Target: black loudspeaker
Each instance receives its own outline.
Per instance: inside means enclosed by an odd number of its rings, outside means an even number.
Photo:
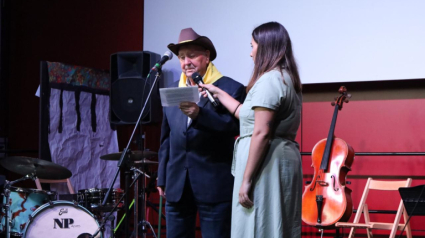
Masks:
[[[160,60],[160,55],[147,51],[141,52],[121,52],[111,55],[111,62],[110,71],[111,77],[110,100],[110,123],[115,124],[135,124],[145,103],[151,87],[154,82],[156,73],[154,70],[148,78],[149,70]],[[157,79],[150,98],[146,105],[146,107],[141,119],[141,124],[153,123],[159,121],[161,107],[158,86],[159,79]]]

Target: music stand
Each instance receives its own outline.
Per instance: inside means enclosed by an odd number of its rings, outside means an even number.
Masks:
[[[410,187],[401,187],[399,188],[399,192],[403,202],[406,211],[408,215],[408,218],[406,222],[405,220],[405,225],[402,230],[399,236],[400,238],[403,233],[403,232],[410,220],[413,215],[425,216],[425,185],[418,185],[420,186]]]
[[[409,217],[413,216],[414,215],[425,215],[425,185],[418,185],[420,186],[401,188],[399,188],[399,192],[401,197],[403,201],[404,206]]]

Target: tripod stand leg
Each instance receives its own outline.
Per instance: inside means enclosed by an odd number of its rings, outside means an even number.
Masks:
[[[162,196],[160,196],[159,207],[158,218],[159,216],[158,221],[158,236],[156,237],[160,238],[161,230],[161,223],[162,207],[162,198],[163,200]]]
[[[133,234],[135,234],[135,237],[138,238],[139,238],[139,231],[138,227],[139,223],[138,217],[139,219],[139,181],[137,180],[134,185],[134,216],[133,221],[134,227]]]
[[[110,227],[111,225],[110,231],[111,233],[110,236],[111,234],[110,238],[114,238],[114,229],[115,231],[114,226],[114,224],[115,216],[111,214],[107,219],[110,220]]]
[[[124,191],[129,191],[130,183],[130,176],[131,176],[129,171],[126,171],[125,176],[125,180],[126,187],[125,185],[126,190]],[[129,221],[128,217],[130,216],[125,216],[125,221],[124,225],[125,231],[125,237],[129,237]],[[128,193],[125,198],[125,204],[128,204],[129,200],[129,198]],[[125,215],[129,214],[129,210],[130,210],[126,205]],[[134,200],[133,201],[134,203]]]
[[[114,233],[116,233],[119,228],[121,224],[126,218],[127,213],[125,213],[122,217],[117,225],[114,230]],[[129,206],[128,209],[129,211],[133,206],[134,202],[134,198],[132,202]]]

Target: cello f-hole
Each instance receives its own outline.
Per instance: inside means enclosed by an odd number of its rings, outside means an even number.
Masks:
[[[333,187],[334,191],[339,191],[339,188],[336,188],[336,179],[334,175],[331,176],[331,177],[333,180]]]

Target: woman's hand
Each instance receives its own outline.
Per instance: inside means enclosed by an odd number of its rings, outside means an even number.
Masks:
[[[245,179],[242,183],[242,184],[239,191],[239,202],[242,206],[246,208],[250,208],[254,205],[250,197],[252,186],[252,181],[245,181]]]
[[[201,88],[200,86],[198,89],[201,93],[203,97],[207,97],[207,95],[205,91],[202,89],[204,88],[208,90],[212,95],[213,97],[217,98],[218,96],[222,91],[221,89],[213,85],[209,84],[203,84]]]

